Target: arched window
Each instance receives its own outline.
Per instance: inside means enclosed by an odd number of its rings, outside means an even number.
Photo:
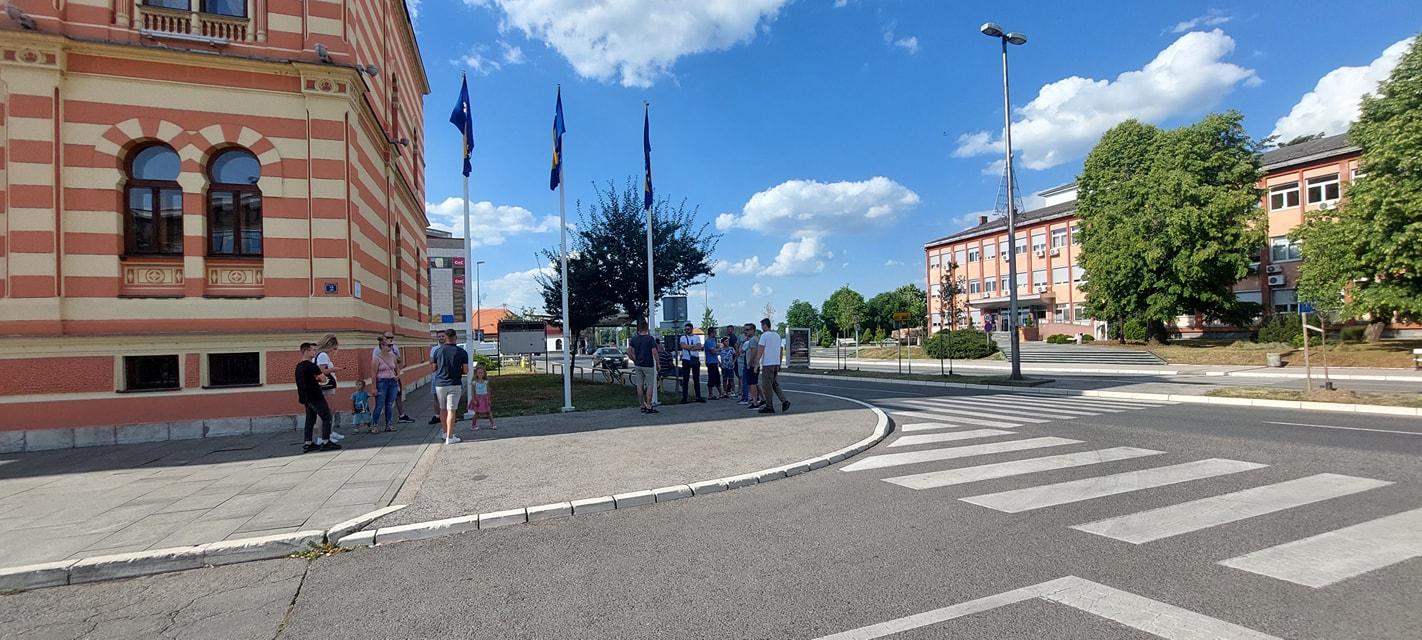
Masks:
[[[138,148],[129,158],[125,196],[125,248],[128,255],[183,255],[182,205],[182,190],[176,179],[179,173],[180,161],[176,152],[164,144],[152,144]]]
[[[260,164],[256,157],[245,149],[231,149],[219,153],[210,161],[209,172],[212,183],[208,194],[209,228],[209,256],[262,256],[262,194],[257,185],[260,178]]]

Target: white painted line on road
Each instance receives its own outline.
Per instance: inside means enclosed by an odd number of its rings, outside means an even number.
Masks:
[[[1135,544],[1140,544],[1343,496],[1393,484],[1387,481],[1325,473],[1144,511],[1072,527],[1078,530]]]
[[[978,429],[972,430],[929,434],[900,436],[886,447],[891,448],[903,446],[911,446],[960,440],[974,439],[1002,435],[1018,435],[1014,432],[994,429]]]
[[[970,425],[954,424],[940,421],[938,422],[912,423],[901,426],[898,430],[905,433],[913,432],[971,427],[976,425]],[[998,428],[1009,428],[1005,426]]]
[[[1264,421],[1268,424],[1295,426],[1304,426],[1308,427],[1332,429],[1377,432],[1384,433],[1422,436],[1422,432],[1365,428],[1341,426],[1303,423],[1268,421]]]
[[[1415,509],[1272,547],[1220,562],[1221,565],[1315,588],[1319,588],[1422,555],[1422,509]]]
[[[909,413],[914,412],[925,412],[935,414],[942,414],[953,420],[958,416],[979,417],[985,419],[993,419],[1033,424],[1051,422],[1047,419],[1026,417],[1018,413],[1010,413],[996,414],[983,409],[927,404],[910,404],[900,402],[896,403],[884,403],[897,412]]]
[[[1103,497],[1256,469],[1268,465],[1224,459],[1207,459],[1181,464],[1140,470],[1021,489],[960,498],[964,501],[1000,511],[1014,513]]]
[[[972,397],[971,405],[988,405],[1019,409],[1026,409],[1035,414],[1052,415],[1067,417],[1077,417],[1099,415],[1099,411],[1074,407],[1070,409],[1058,407],[1035,401],[1021,402],[997,398],[985,395]],[[954,402],[962,396],[953,396]],[[959,403],[968,403],[965,399]]]
[[[1168,640],[1281,640],[1276,637],[1148,598],[1073,576],[1062,578],[934,610],[822,637],[816,640],[872,640],[1035,599],[1040,599],[1065,605]]]
[[[960,458],[1072,444],[1080,444],[1082,441],[1055,437],[1033,438],[967,446],[936,449],[904,453],[872,456],[841,468],[841,471],[849,472],[925,462]]]
[[[1100,398],[1086,399],[1080,397],[1062,401],[1071,406],[1121,410],[1134,410],[1156,408],[1163,406],[1169,406],[1170,403],[1166,403],[1136,400],[1124,400]],[[1008,397],[1017,398],[1027,402],[1036,402],[1035,397],[1023,395],[1012,394]]]
[[[938,399],[906,400],[892,403],[899,406],[904,406],[910,409],[919,409],[934,412],[940,412],[1009,420],[1016,420],[1028,423],[1038,423],[1051,422],[1051,418],[1037,418],[1031,417],[1032,413],[1028,407],[1019,407],[1012,409],[1002,407],[959,402],[943,401]]]
[[[907,418],[933,420],[941,420],[969,425],[993,428],[1011,428],[1022,426],[1026,421],[1014,421],[986,420],[936,412],[914,411],[902,411],[894,410],[896,414]]]
[[[918,490],[955,485],[1026,474],[1163,454],[1165,452],[1129,447],[1116,447],[1106,449],[1058,455],[910,475],[883,479],[887,482]]]

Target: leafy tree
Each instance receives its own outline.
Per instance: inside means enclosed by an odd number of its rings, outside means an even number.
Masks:
[[[767,302],[763,308],[763,318],[767,318],[773,321],[777,310],[771,302]],[[760,323],[757,320],[757,331],[760,327]]]
[[[534,307],[526,306],[516,310],[512,309],[506,309],[506,312],[502,320],[538,320],[543,316]]]
[[[904,324],[906,327],[923,329],[927,327],[927,293],[915,284],[910,283],[893,290],[900,300],[896,310],[909,313],[912,318]]]
[[[811,303],[796,299],[791,303],[786,312],[786,320],[789,327],[808,328],[813,333],[818,332],[820,328],[820,318],[819,313]]]
[[[1211,114],[1196,124],[1167,132],[1131,119],[1109,130],[1087,158],[1080,177],[1077,209],[1083,232],[1081,263],[1089,277],[1084,284],[1089,312],[1096,317],[1120,320],[1139,318],[1146,323],[1149,339],[1164,343],[1168,338],[1168,323],[1181,314],[1200,312],[1208,319],[1244,324],[1260,311],[1257,304],[1237,300],[1232,286],[1249,273],[1251,256],[1263,244],[1268,221],[1259,206],[1257,145],[1246,136],[1239,113]]]
[[[594,186],[596,200],[586,210],[580,200],[577,204],[580,222],[570,241],[569,277],[570,307],[579,307],[584,313],[570,309],[573,328],[590,326],[602,318],[621,312],[634,321],[647,319],[646,223],[640,182],[630,178],[619,192],[610,180],[605,190]],[[659,299],[668,292],[685,290],[691,284],[712,275],[710,259],[720,237],[695,221],[696,208],[687,209],[685,201],[673,208],[665,199],[654,203],[653,230],[655,297]],[[556,268],[558,250],[550,249],[543,252],[544,257],[555,265],[554,274],[540,278],[547,310],[555,319],[561,316],[561,281]]]
[[[1347,287],[1346,314],[1356,317],[1366,315],[1374,321],[1368,333],[1370,340],[1380,336],[1383,324],[1395,317],[1406,320],[1422,318],[1422,209],[1422,181],[1417,180],[1422,147],[1422,53],[1416,37],[1410,48],[1376,92],[1363,98],[1360,117],[1350,128],[1348,139],[1362,149],[1360,172],[1367,175],[1349,183],[1337,211],[1314,213],[1294,235],[1301,239],[1304,256],[1299,284],[1300,299],[1327,304],[1337,301],[1338,292]]]
[[[847,332],[853,332],[864,317],[866,304],[862,295],[845,285],[831,294],[821,308],[821,315],[827,328],[835,335],[841,335]]]
[[[716,335],[716,331],[718,324],[712,308],[708,307],[704,309],[701,323],[701,327],[707,336],[712,336]]]
[[[940,276],[940,302],[943,326],[950,330],[955,329],[963,320],[965,300],[963,296],[966,291],[961,278],[957,276],[958,265],[954,262],[948,262],[944,267]]]

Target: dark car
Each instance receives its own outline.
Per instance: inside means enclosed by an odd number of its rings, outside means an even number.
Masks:
[[[593,354],[593,358],[596,366],[602,368],[616,369],[626,367],[628,364],[627,356],[618,348],[614,347],[600,347]]]

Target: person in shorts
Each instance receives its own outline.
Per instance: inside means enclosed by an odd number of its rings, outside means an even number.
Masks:
[[[462,441],[454,433],[454,427],[463,389],[463,376],[468,373],[470,360],[467,352],[457,342],[457,333],[451,329],[445,332],[446,342],[433,356],[436,367],[433,381],[437,399],[437,407],[444,425],[445,445],[453,444]]]
[[[659,344],[656,338],[650,336],[647,322],[639,321],[637,325],[637,334],[629,340],[628,348],[633,357],[634,375],[638,390],[642,413],[660,413],[653,405],[653,390],[657,382],[657,364],[660,353]]]
[[[754,324],[746,323],[743,328],[743,337],[741,353],[743,373],[741,379],[743,401],[737,404],[746,404],[749,409],[760,409],[759,392],[759,382],[757,354],[758,340]]]

